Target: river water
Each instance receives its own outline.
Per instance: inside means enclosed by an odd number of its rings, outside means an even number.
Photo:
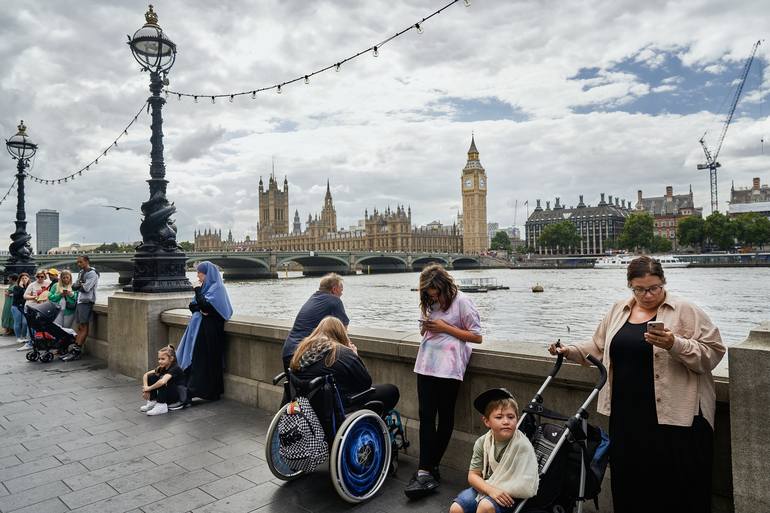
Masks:
[[[558,338],[567,343],[590,338],[602,317],[616,300],[626,298],[630,293],[626,286],[624,269],[610,270],[579,269],[563,270],[522,270],[496,269],[483,270],[451,271],[454,278],[493,277],[511,289],[470,295],[479,311],[484,332],[484,347],[505,350],[509,341],[545,344]],[[768,301],[770,285],[770,268],[666,269],[667,291],[692,301],[703,309],[720,328],[724,341],[729,345],[744,340],[751,328],[761,321],[770,320]],[[418,293],[409,289],[417,287],[419,273],[346,276],[343,299],[352,327],[374,327],[411,332],[418,332]],[[245,282],[228,282],[227,286],[236,314],[292,320],[303,303],[317,288],[319,278],[303,278],[300,273],[289,272],[287,277],[282,273],[280,279]],[[118,289],[116,273],[104,273],[99,286],[99,302],[106,302],[106,297]],[[531,292],[531,286],[540,283],[546,291],[536,294]]]

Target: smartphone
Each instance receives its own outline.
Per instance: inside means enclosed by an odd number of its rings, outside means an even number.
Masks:
[[[660,321],[651,321],[647,323],[647,331],[650,331],[651,329],[660,330],[664,330],[664,322]]]

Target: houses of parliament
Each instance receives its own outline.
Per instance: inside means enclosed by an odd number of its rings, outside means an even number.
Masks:
[[[375,207],[371,212],[365,210],[363,219],[349,229],[338,229],[337,216],[328,180],[323,206],[319,214],[309,214],[303,229],[297,209],[290,220],[289,185],[286,177],[281,186],[273,173],[269,176],[266,186],[261,177],[258,186],[259,218],[256,240],[247,236],[244,241],[234,241],[231,231],[223,241],[221,230],[195,230],[195,251],[335,251],[480,253],[488,248],[486,209],[487,180],[485,171],[480,162],[473,136],[466,164],[461,175],[461,188],[463,203],[463,212],[452,226],[442,226],[437,220],[423,227],[413,227],[411,207],[398,206],[380,211]]]

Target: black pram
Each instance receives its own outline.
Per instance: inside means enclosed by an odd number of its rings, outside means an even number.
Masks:
[[[35,332],[32,342],[33,347],[26,355],[27,361],[34,361],[39,360],[44,363],[52,361],[54,357],[53,351],[57,351],[61,354],[66,353],[70,345],[75,342],[75,330],[63,328],[54,322],[60,311],[59,305],[49,301],[40,304],[28,305],[25,310],[25,315],[29,325]]]

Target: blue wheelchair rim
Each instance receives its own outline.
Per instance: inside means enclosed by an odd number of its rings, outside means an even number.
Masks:
[[[385,444],[390,444],[389,436],[383,432],[381,422],[377,416],[361,416],[353,423],[345,434],[344,444],[340,449],[338,466],[339,478],[347,492],[354,497],[363,497],[370,493],[381,481],[383,470],[389,463],[385,460],[387,452]]]

